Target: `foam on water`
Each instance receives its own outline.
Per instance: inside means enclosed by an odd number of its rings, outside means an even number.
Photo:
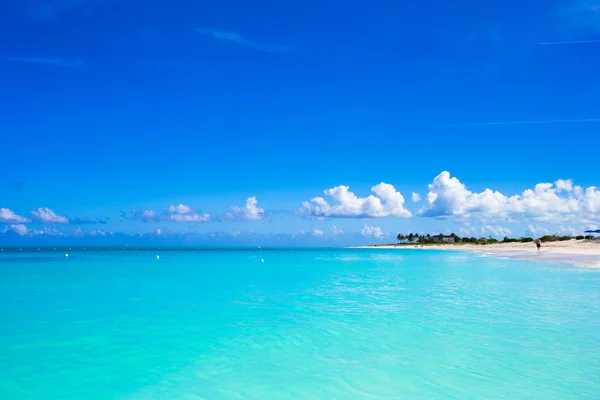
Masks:
[[[14,399],[412,399],[435,398],[478,399],[600,399],[600,271],[583,270],[562,264],[500,259],[458,252],[351,249],[271,252],[266,249],[242,251],[161,252],[160,263],[151,252],[77,252],[66,258],[42,253],[0,255],[0,399]]]

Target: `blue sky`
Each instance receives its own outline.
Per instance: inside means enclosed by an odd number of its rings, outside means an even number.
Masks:
[[[0,160],[0,243],[37,243],[41,241],[94,242],[132,240],[181,243],[301,243],[352,244],[385,240],[399,232],[461,231],[478,236],[578,231],[600,225],[600,199],[593,187],[600,186],[596,164],[600,145],[600,1],[547,1],[390,2],[306,1],[177,1],[151,3],[129,0],[28,0],[0,5],[0,124],[2,156]],[[359,199],[328,197],[323,191],[346,185]],[[383,182],[394,187],[387,201],[370,190]],[[332,209],[324,211],[311,199],[323,196]],[[155,212],[154,218],[142,218],[144,210]],[[485,196],[487,188],[500,195]],[[534,188],[546,181],[554,186]],[[244,208],[253,197],[258,203]]]

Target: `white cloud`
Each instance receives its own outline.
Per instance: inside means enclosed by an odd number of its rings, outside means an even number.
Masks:
[[[25,225],[21,224],[14,224],[10,226],[10,229],[17,234],[21,236],[24,236],[28,234],[29,232],[29,230]]]
[[[1,231],[0,229],[0,233],[4,234],[4,233],[8,232],[9,229],[8,226],[5,225],[3,229]]]
[[[31,213],[36,220],[47,223],[69,224],[69,220],[63,216],[56,215],[53,210],[46,207],[44,208],[40,208],[36,210],[31,211]]]
[[[9,223],[14,223],[18,224],[31,222],[30,220],[24,217],[20,216],[16,214],[11,210],[7,208],[0,208],[0,222]]]
[[[157,228],[155,232],[156,237],[157,236],[160,236],[162,233],[161,229]]]
[[[414,192],[412,194],[412,201],[415,203],[419,202],[421,199],[420,195],[418,193]]]
[[[201,214],[189,206],[180,204],[178,205],[170,205],[165,213],[158,214],[155,210],[146,209],[138,213],[134,212],[137,215],[145,222],[171,221],[174,222],[187,222],[191,223],[198,222],[207,222],[211,220],[211,216],[207,213]]]
[[[84,235],[84,233],[82,229],[81,228],[77,228],[74,232],[73,235],[77,237],[83,237]]]
[[[312,236],[320,237],[324,236],[324,232],[321,230],[315,228],[312,232]]]
[[[370,195],[365,198],[360,198],[350,191],[348,186],[338,186],[334,188],[325,190],[324,193],[338,204],[331,205],[327,200],[321,197],[313,198],[310,202],[306,201],[302,203],[302,208],[298,211],[302,215],[316,217],[334,217],[365,218],[398,217],[407,218],[411,216],[410,212],[404,208],[404,198],[400,192],[396,191],[393,186],[385,183],[380,183],[371,189],[375,195]]]
[[[253,221],[262,220],[264,217],[264,209],[257,207],[258,202],[255,196],[248,198],[244,207],[239,207],[235,206],[231,207],[231,212],[226,215],[226,218],[231,219],[237,219],[242,220]]]
[[[365,224],[361,231],[362,236],[367,237],[380,238],[384,236],[384,232],[383,234],[381,227],[370,226],[366,224]]]
[[[537,225],[529,224],[527,228],[527,234],[531,236],[539,237],[546,235],[570,235],[568,236],[586,235],[585,230],[593,230],[597,229],[597,225],[593,224],[558,225],[549,224],[538,224]]]
[[[330,228],[330,233],[331,231],[332,236],[335,236],[343,234],[343,230],[339,229],[336,225],[332,225]]]
[[[176,222],[206,222],[210,221],[211,217],[209,214],[200,214],[193,212],[195,213],[187,214],[188,215],[173,214],[166,217],[166,219]]]
[[[93,230],[95,231],[91,231],[89,235],[93,237],[100,236],[105,236],[107,235],[105,231],[99,230]]]
[[[469,190],[456,177],[451,177],[449,172],[441,172],[429,186],[426,205],[419,211],[419,215],[429,217],[457,216],[462,217],[493,218],[529,218],[541,221],[554,221],[577,220],[581,221],[600,220],[600,190],[593,186],[585,190],[579,186],[574,186],[571,180],[559,180],[554,183],[539,183],[532,189],[525,190],[521,195],[515,195],[508,197],[500,192],[487,189],[480,193],[475,193]]]
[[[193,213],[194,211],[191,207],[181,204],[180,204],[176,206],[174,205],[170,205],[168,209],[169,214],[187,215]]]
[[[210,221],[211,217],[209,214],[201,214],[197,213],[194,209],[185,205],[181,204],[176,206],[171,205],[168,210],[168,214],[164,218],[164,219],[176,222],[205,222]]]
[[[157,217],[157,213],[156,212],[152,210],[146,209],[147,210],[143,210],[139,215],[144,222],[151,222],[155,221]]]
[[[42,229],[33,229],[33,232],[32,230],[34,236],[66,236],[66,234],[54,228],[43,227]]]

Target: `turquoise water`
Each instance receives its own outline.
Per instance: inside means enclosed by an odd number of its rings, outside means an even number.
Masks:
[[[340,250],[165,251],[157,261],[155,252],[73,252],[68,259],[56,252],[0,255],[0,399],[8,399],[470,399],[600,399],[600,272],[558,264],[492,258],[463,253],[410,250]]]

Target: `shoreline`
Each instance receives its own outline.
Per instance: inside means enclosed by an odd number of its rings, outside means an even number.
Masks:
[[[534,243],[501,243],[485,245],[471,244],[410,244],[360,246],[355,248],[386,249],[442,250],[455,251],[470,251],[476,253],[493,256],[525,260],[543,261],[550,262],[564,262],[587,268],[600,268],[600,241],[586,240],[575,240],[556,242],[544,242],[539,253]]]

